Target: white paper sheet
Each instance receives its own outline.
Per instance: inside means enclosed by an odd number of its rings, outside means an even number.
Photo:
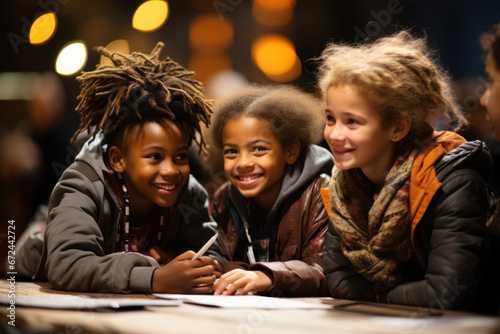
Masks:
[[[89,310],[104,309],[120,309],[141,308],[147,306],[178,306],[181,302],[177,300],[145,299],[135,298],[96,298],[85,296],[63,296],[59,295],[49,296],[45,295],[41,296],[17,296],[14,300],[16,306],[55,309]],[[10,305],[12,299],[4,298],[0,298],[0,305]]]
[[[188,303],[213,307],[232,308],[247,308],[270,309],[333,309],[334,306],[317,303],[311,303],[285,298],[278,298],[252,295],[238,296],[231,295],[231,296],[198,295],[178,294],[161,294],[155,293],[154,296],[164,299],[179,300]]]

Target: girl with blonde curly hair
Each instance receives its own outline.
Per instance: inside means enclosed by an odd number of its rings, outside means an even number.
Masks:
[[[473,309],[478,306],[478,289],[481,283],[484,229],[491,203],[491,197],[485,182],[491,170],[491,157],[481,141],[467,142],[453,131],[467,123],[454,100],[447,77],[434,60],[424,38],[416,38],[409,32],[403,31],[363,45],[329,44],[322,53],[319,71],[319,86],[326,103],[324,136],[334,156],[335,164],[328,189],[321,190],[331,221],[325,242],[324,271],[331,296],[339,298],[444,309]],[[445,125],[447,130],[438,132],[436,124]]]

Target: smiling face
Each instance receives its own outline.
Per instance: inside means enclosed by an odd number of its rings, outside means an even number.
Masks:
[[[174,205],[184,184],[188,179],[190,172],[190,167],[188,161],[188,146],[186,136],[179,126],[170,121],[166,120],[161,124],[150,121],[141,127],[137,126],[129,131],[124,142],[125,149],[121,150],[114,146],[110,149],[110,162],[114,170],[123,174],[125,183],[129,192],[131,212],[139,213],[149,212],[154,204],[163,207],[169,207]]]
[[[500,68],[500,64],[495,64],[493,57],[489,54],[487,60],[486,71],[489,83],[489,86],[481,98],[480,102],[487,110],[487,118],[492,128],[494,135],[496,141],[500,142]]]
[[[324,136],[334,156],[334,162],[337,167],[343,170],[348,170],[354,168],[360,168],[368,179],[377,184],[383,184],[386,175],[392,165],[395,146],[395,141],[402,139],[398,137],[394,138],[395,126],[383,127],[381,116],[359,92],[350,86],[336,86],[328,88],[326,95],[327,107],[325,111],[326,121]]]
[[[253,197],[262,209],[271,209],[279,194],[286,164],[294,163],[298,156],[297,147],[285,149],[272,132],[267,121],[252,117],[243,116],[229,121],[224,125],[222,132],[222,145],[224,161],[224,169],[230,181],[244,197]]]

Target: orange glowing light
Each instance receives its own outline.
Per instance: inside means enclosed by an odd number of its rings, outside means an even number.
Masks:
[[[267,75],[280,75],[289,71],[294,67],[296,60],[296,55],[293,43],[287,38],[281,35],[275,34],[267,34],[255,40],[252,45],[252,57],[257,66]]]
[[[55,33],[57,26],[57,16],[53,13],[47,13],[42,15],[35,20],[32,25],[30,29],[29,36],[29,40],[31,44],[36,44],[36,45],[45,43],[51,39]]]
[[[269,10],[279,11],[280,10],[284,10],[295,6],[296,2],[295,0],[271,0],[273,1],[265,0],[254,0],[254,4],[258,4],[260,6]]]
[[[215,14],[205,14],[197,16],[191,23],[189,30],[189,38],[190,44],[193,49],[220,49],[229,47],[232,43],[234,34],[232,22],[228,19],[222,20]]]
[[[256,20],[263,24],[267,26],[276,27],[283,26],[289,23],[293,17],[293,8],[296,2],[292,0],[275,0],[271,1],[259,0],[255,0],[252,7],[252,11],[254,16]]]
[[[162,27],[167,20],[169,12],[169,7],[167,1],[151,0],[152,1],[147,1],[141,4],[136,10],[133,17],[132,24],[133,28],[145,32],[152,32],[157,30]]]
[[[268,78],[269,78],[274,81],[279,82],[289,82],[299,78],[302,73],[302,65],[300,60],[298,56],[296,56],[294,64],[292,68],[288,71],[284,73],[276,75],[270,74],[266,74]]]

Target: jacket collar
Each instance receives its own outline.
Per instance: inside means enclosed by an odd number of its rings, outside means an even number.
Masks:
[[[83,161],[91,166],[98,174],[102,181],[105,179],[105,175],[114,173],[114,171],[107,168],[104,161],[104,156],[108,154],[107,149],[102,132],[103,131],[99,131],[98,133],[88,139],[83,146],[79,154],[76,156],[75,160]]]
[[[441,187],[441,183],[436,176],[435,164],[446,154],[467,141],[456,133],[447,132],[436,132],[432,138],[420,148],[421,152],[415,159],[412,169],[411,178],[409,199],[410,210],[412,222],[412,240],[414,230],[420,220],[427,209],[428,205],[438,189]]]

